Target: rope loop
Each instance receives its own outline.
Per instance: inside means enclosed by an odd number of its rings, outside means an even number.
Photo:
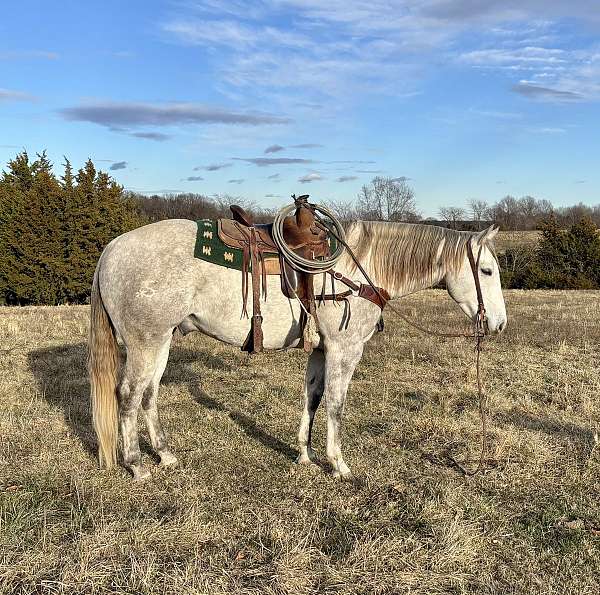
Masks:
[[[343,255],[346,247],[344,228],[333,212],[325,207],[307,202],[303,205],[310,209],[320,223],[338,240],[337,247],[334,253],[319,260],[314,260],[302,257],[289,247],[284,238],[283,230],[284,220],[296,210],[298,204],[292,204],[282,208],[275,216],[272,229],[273,240],[287,262],[298,271],[310,274],[316,274],[325,272],[333,268]],[[317,213],[325,215],[329,221],[325,222]]]

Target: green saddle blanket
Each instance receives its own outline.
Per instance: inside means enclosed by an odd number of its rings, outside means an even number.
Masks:
[[[222,266],[242,271],[243,257],[243,252],[239,249],[232,248],[223,243],[218,234],[218,223],[214,220],[203,219],[196,222],[198,226],[194,255],[196,258]],[[277,259],[277,254],[273,252],[272,257]],[[247,269],[251,270],[251,264],[249,261]]]
[[[194,252],[194,256],[199,259],[222,266],[242,271],[243,257],[242,250],[229,247],[221,241],[218,232],[218,225],[216,220],[202,219],[196,222],[198,227]],[[328,240],[332,254],[337,248],[337,240],[330,234]],[[267,258],[271,257],[278,258],[276,253],[270,254],[264,253]],[[249,262],[248,267],[251,271],[251,263]]]

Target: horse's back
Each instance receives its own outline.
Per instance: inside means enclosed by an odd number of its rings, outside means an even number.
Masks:
[[[137,255],[141,264],[146,259],[160,257],[161,259],[187,255],[193,257],[194,248],[197,230],[197,225],[195,221],[180,219],[168,219],[138,227],[121,235],[112,240],[105,248],[102,258],[107,254],[117,251],[121,252],[124,250],[131,251]]]

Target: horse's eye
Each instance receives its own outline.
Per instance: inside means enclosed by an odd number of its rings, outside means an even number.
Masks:
[[[482,268],[481,271],[484,275],[491,276],[492,276],[493,272],[491,268]]]

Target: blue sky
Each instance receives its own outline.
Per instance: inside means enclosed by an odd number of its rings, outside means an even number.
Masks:
[[[600,132],[600,10],[597,0],[507,0],[495,2],[480,0],[265,0],[252,2],[207,0],[62,1],[58,3],[25,0],[4,10],[0,26],[0,163],[4,163],[23,147],[32,153],[45,149],[57,165],[65,154],[78,167],[89,156],[127,188],[148,192],[183,191],[240,195],[268,207],[287,203],[290,193],[310,193],[314,200],[354,200],[361,186],[377,175],[409,178],[423,215],[435,215],[440,205],[464,206],[471,197],[493,202],[508,194],[549,199],[555,204],[600,203],[600,168],[597,163]]]

